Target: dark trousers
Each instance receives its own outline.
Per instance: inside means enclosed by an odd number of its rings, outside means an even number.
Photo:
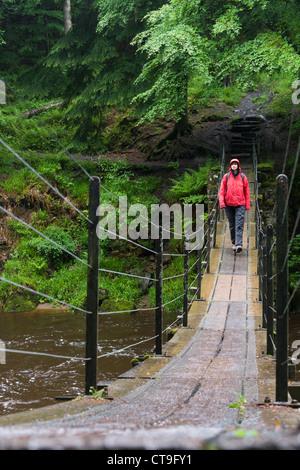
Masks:
[[[245,205],[240,206],[226,206],[225,209],[227,218],[229,223],[229,227],[231,239],[233,245],[238,245],[243,246],[243,231],[244,227],[245,209]]]

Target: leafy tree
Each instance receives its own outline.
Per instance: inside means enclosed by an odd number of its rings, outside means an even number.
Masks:
[[[237,84],[245,90],[254,86],[258,73],[265,72],[271,75],[282,70],[293,73],[296,78],[300,65],[299,57],[289,40],[287,28],[284,37],[278,32],[274,31],[274,13],[272,13],[273,3],[268,0],[228,0],[224,1],[214,0],[173,0],[156,11],[150,12],[146,17],[146,28],[132,42],[139,45],[138,51],[146,54],[146,60],[137,81],[147,83],[147,89],[136,96],[135,102],[147,105],[140,122],[151,121],[158,117],[168,117],[175,120],[175,130],[163,140],[168,141],[175,136],[178,144],[178,138],[189,129],[187,117],[187,88],[189,80],[195,76],[201,77],[202,87],[211,84],[217,88],[221,82]],[[298,2],[290,0],[289,5],[289,13],[285,18],[284,25]],[[277,12],[282,11],[283,2],[277,2],[281,4]]]
[[[188,119],[188,93],[190,82],[197,83],[201,90],[218,88],[224,83],[231,83],[244,88],[255,87],[259,74],[263,72],[271,75],[276,72],[287,71],[296,78],[299,67],[300,26],[299,0],[194,0],[91,0],[84,2],[77,0],[3,0],[0,6],[0,25],[6,45],[0,45],[0,69],[20,70],[20,66],[29,70],[18,83],[34,96],[62,97],[68,107],[66,117],[71,128],[75,129],[74,143],[76,150],[105,151],[105,128],[108,114],[115,109],[127,112],[128,107],[133,117],[133,105],[140,122],[151,122],[160,117],[171,119],[175,124],[173,131],[158,145],[159,149],[172,138],[174,145],[174,155],[183,142],[182,136],[190,130]],[[72,6],[72,27],[65,35],[64,24],[64,6],[69,13]]]
[[[113,107],[124,110],[128,107],[136,92],[136,86],[134,82],[141,69],[143,59],[135,54],[136,48],[131,45],[132,38],[143,29],[142,19],[149,8],[160,6],[163,0],[150,0],[143,2],[128,0],[118,0],[114,2],[107,0],[97,1],[91,0],[83,5],[79,4],[80,12],[72,15],[73,25],[67,35],[59,39],[43,62],[43,66],[38,65],[36,73],[39,83],[30,73],[26,78],[27,89],[35,94],[44,93],[53,93],[53,82],[55,82],[59,93],[69,105],[67,116],[69,124],[76,129],[73,142],[77,149],[93,151],[104,150],[104,141],[103,130],[107,111]],[[56,80],[48,80],[49,75],[56,76]]]
[[[184,134],[188,130],[187,103],[187,89],[189,77],[194,74],[202,77],[204,81],[209,82],[210,76],[208,67],[209,59],[206,48],[208,43],[205,38],[200,36],[195,27],[195,16],[198,12],[198,2],[181,2],[174,0],[159,9],[147,15],[147,28],[134,39],[133,43],[139,46],[138,51],[145,53],[147,58],[141,73],[137,79],[137,83],[142,82],[150,83],[149,88],[136,96],[135,102],[142,101],[148,104],[148,108],[140,121],[152,121],[157,117],[167,117],[176,121],[176,136]]]

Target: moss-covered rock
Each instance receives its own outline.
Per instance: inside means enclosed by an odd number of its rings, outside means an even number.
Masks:
[[[36,297],[37,296],[32,295],[29,293],[19,293],[21,294],[17,294],[10,298],[6,300],[3,307],[3,311],[6,312],[27,311],[30,311],[35,309],[39,303]]]
[[[112,299],[105,299],[102,303],[100,308],[100,312],[107,312],[126,311],[130,311],[135,309],[135,305],[134,302],[129,301],[125,300],[120,300],[120,301]]]

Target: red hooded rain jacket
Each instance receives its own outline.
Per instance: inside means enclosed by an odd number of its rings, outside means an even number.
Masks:
[[[236,206],[245,205],[245,208],[248,212],[250,209],[250,197],[248,180],[245,174],[242,179],[240,163],[238,159],[231,159],[229,166],[229,178],[227,173],[225,174],[221,182],[219,194],[219,200],[220,208],[225,208],[225,205],[232,206]],[[238,164],[239,168],[238,174],[235,176],[231,169],[231,165],[235,160]]]

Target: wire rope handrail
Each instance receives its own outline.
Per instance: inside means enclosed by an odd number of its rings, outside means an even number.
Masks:
[[[69,307],[75,310],[77,310],[87,314],[88,314],[92,313],[88,311],[65,302],[43,293],[41,293],[33,289],[23,285],[17,283],[7,279],[0,276],[0,281],[2,281],[14,286],[17,287],[24,289],[30,292],[53,301]]]
[[[276,208],[276,235],[273,240],[273,226],[269,224],[264,232],[259,205],[257,185],[257,158],[255,146],[253,146],[253,158],[255,175],[255,199],[257,230],[258,266],[260,298],[262,302],[262,313],[263,325],[267,330],[267,354],[275,355],[276,359],[276,402],[288,402],[289,363],[293,363],[293,356],[291,357],[288,350],[288,334],[289,312],[291,303],[300,286],[300,279],[296,280],[293,286],[289,286],[288,259],[299,224],[300,210],[298,210],[290,238],[288,228],[288,211],[299,158],[300,146],[300,137],[298,141],[295,159],[292,170],[290,184],[284,172],[287,165],[287,157],[293,118],[292,112],[289,136],[282,173],[276,177],[276,198],[272,213],[274,219]],[[276,246],[276,259],[275,273],[273,269],[273,254]],[[275,285],[274,280],[276,280],[276,299],[272,298]],[[276,336],[274,339],[274,327],[273,323],[276,318]]]
[[[88,218],[50,183],[30,165],[0,137],[0,143],[21,162],[36,176],[51,189],[65,202],[81,216],[93,226],[94,222]],[[88,269],[92,271],[93,267],[90,263],[86,263],[73,253],[57,243],[53,240],[13,214],[2,206],[0,206],[0,210],[39,235],[85,265]],[[81,311],[87,314],[92,314],[91,311],[80,308],[28,287],[17,283],[0,276],[0,280],[9,284],[66,306],[76,311]],[[76,162],[92,183],[93,178],[75,158],[70,153],[62,143],[53,134],[38,117],[37,119],[40,123],[62,148],[73,161]],[[82,360],[88,362],[94,361],[92,357],[84,358],[79,358],[67,356],[63,356],[47,353],[42,353],[9,349],[4,350],[10,352],[58,357],[67,359]],[[101,268],[97,272],[105,272],[118,275],[123,275],[140,279],[152,280],[156,285],[160,284],[159,279],[151,278],[128,273]],[[110,234],[135,245],[157,256],[158,252],[133,241],[109,230],[101,227],[106,232]],[[97,312],[97,315],[128,312],[145,311],[157,311],[160,307],[155,307],[130,309],[130,310],[106,312]],[[212,226],[217,223],[217,210],[216,212],[217,198],[208,216],[208,225]],[[169,232],[171,234],[186,238],[183,233],[180,234],[172,230],[167,229],[161,225],[157,225],[151,220],[145,217],[141,214],[145,219],[158,229]],[[163,310],[166,306],[186,296],[186,290],[182,293],[174,298],[162,303]],[[168,253],[162,252],[161,256],[179,256],[184,258],[189,253]],[[168,276],[161,281],[182,277],[186,278],[186,273],[182,273],[175,276]],[[208,249],[210,242],[207,242],[203,249],[206,253],[205,257],[209,256]],[[209,226],[203,237],[212,237]],[[100,187],[109,193],[114,197],[117,197],[104,186],[100,184]],[[146,340],[135,344],[140,344],[151,339],[157,338],[158,334]],[[196,262],[187,270],[190,272],[198,262]],[[224,149],[223,151],[222,162],[224,161]],[[203,227],[193,234],[196,235]],[[193,282],[197,280],[199,273]],[[220,173],[219,181],[222,179]],[[172,324],[178,321],[177,318]],[[104,357],[104,354],[97,357]],[[169,325],[163,332],[171,326]]]
[[[55,358],[72,360],[77,361],[88,361],[91,359],[89,358],[85,358],[73,356],[58,355],[49,353],[33,351],[22,350],[16,349],[4,348],[0,348],[1,353],[2,352],[8,352],[13,353],[30,355],[41,356],[45,356]]]
[[[17,221],[33,231],[54,245],[82,263],[83,264],[88,267],[92,267],[90,265],[75,255],[71,252],[54,241],[41,232],[13,214],[2,206],[0,204],[0,210],[10,217],[11,217]]]
[[[10,152],[20,161],[32,172],[39,178],[51,189],[72,208],[80,215],[89,222],[91,223],[91,221],[75,206],[66,198],[50,183],[41,175],[33,168],[20,156],[8,145],[4,142],[2,138],[0,136],[0,143]]]
[[[105,229],[104,227],[101,227],[101,231],[102,230],[110,234],[119,238],[120,239],[128,242],[154,254],[157,254],[157,252],[136,242],[121,235],[115,232],[110,231],[109,229]]]
[[[118,271],[111,270],[102,268],[99,268],[99,271],[104,272],[121,275],[125,275],[126,276],[135,278],[140,279],[156,282],[158,281],[154,278],[145,276],[142,276],[130,273],[126,273]]]

